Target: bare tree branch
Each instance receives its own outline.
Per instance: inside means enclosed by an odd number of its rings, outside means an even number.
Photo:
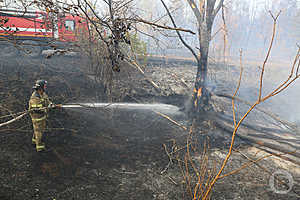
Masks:
[[[130,20],[143,23],[153,26],[164,29],[171,30],[186,32],[193,34],[196,34],[192,31],[187,29],[180,28],[176,28],[178,27],[174,26],[175,28],[169,26],[165,26],[161,25],[151,22],[149,22],[143,19],[131,19],[129,18],[124,20]]]
[[[281,12],[281,11],[278,13],[276,17],[275,18],[271,12],[270,10],[270,14],[272,17],[274,22],[273,25],[273,30],[271,40],[268,51],[262,66],[262,70],[260,76],[260,83],[259,92],[258,101],[261,101],[262,95],[262,91],[263,79],[265,70],[265,66],[269,58],[273,44],[276,32],[276,27],[277,19]]]
[[[179,38],[184,45],[185,46],[189,49],[197,61],[198,63],[199,61],[199,59],[197,55],[193,49],[192,50],[191,46],[188,45],[182,37],[178,30],[176,30],[176,32]],[[167,12],[171,20],[174,27],[176,28],[176,24],[168,8],[163,0],[161,0],[161,1]]]
[[[194,0],[187,0],[195,15],[199,24],[203,21],[203,17],[202,12],[201,14]]]
[[[234,97],[236,97],[238,91],[239,91],[242,78],[243,71],[242,58],[242,48],[240,51],[240,74],[238,83],[235,91],[233,95],[232,102],[233,118],[234,122],[234,126],[235,128],[237,123],[236,122],[235,104]]]
[[[218,5],[214,10],[213,13],[214,18],[218,12],[221,8],[223,6],[224,0],[220,0],[219,4]]]

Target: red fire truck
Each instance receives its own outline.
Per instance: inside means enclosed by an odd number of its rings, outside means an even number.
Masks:
[[[68,46],[74,42],[78,41],[80,34],[86,34],[88,30],[88,23],[81,17],[68,14],[58,14],[55,18],[51,17],[51,13],[36,11],[24,11],[8,9],[0,9],[0,55],[3,54],[11,56],[14,55],[18,52],[22,52],[22,48],[27,50],[29,56],[36,56],[40,54],[42,50],[48,49],[51,46],[58,46],[61,48],[64,46]]]

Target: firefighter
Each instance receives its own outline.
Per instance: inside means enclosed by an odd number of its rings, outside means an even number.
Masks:
[[[46,120],[48,111],[51,109],[59,106],[52,103],[49,99],[46,93],[47,81],[43,80],[37,80],[34,85],[33,88],[33,92],[29,102],[29,108],[30,114],[32,121],[34,133],[32,139],[32,144],[35,144],[37,152],[39,152],[45,150],[45,145],[42,141],[43,132],[44,132],[46,125]]]

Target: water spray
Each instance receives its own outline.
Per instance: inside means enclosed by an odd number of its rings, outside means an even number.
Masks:
[[[79,104],[65,104],[60,106],[60,107],[65,108],[97,108],[110,109],[129,110],[146,110],[157,111],[165,113],[174,113],[179,112],[179,108],[176,106],[168,104],[156,103],[151,104],[129,103],[81,103]]]
[[[84,108],[89,108],[94,109],[98,108],[105,109],[109,109],[128,110],[147,110],[152,111],[156,113],[158,113],[164,116],[164,114],[172,114],[179,113],[180,111],[178,107],[173,105],[167,104],[158,103],[148,104],[128,103],[82,103],[78,104],[62,104],[52,105],[54,106],[49,108],[79,108],[77,109]],[[19,114],[19,116],[15,117],[12,119],[6,122],[0,124],[0,127],[7,125],[11,123],[20,119],[30,112],[27,110],[16,114]],[[41,109],[45,109],[47,108],[43,108]]]

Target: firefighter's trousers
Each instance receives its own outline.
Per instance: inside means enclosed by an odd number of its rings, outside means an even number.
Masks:
[[[33,127],[34,131],[34,137],[36,142],[36,146],[38,149],[38,146],[42,144],[42,137],[46,127],[46,117],[41,119],[36,119],[32,118]]]

